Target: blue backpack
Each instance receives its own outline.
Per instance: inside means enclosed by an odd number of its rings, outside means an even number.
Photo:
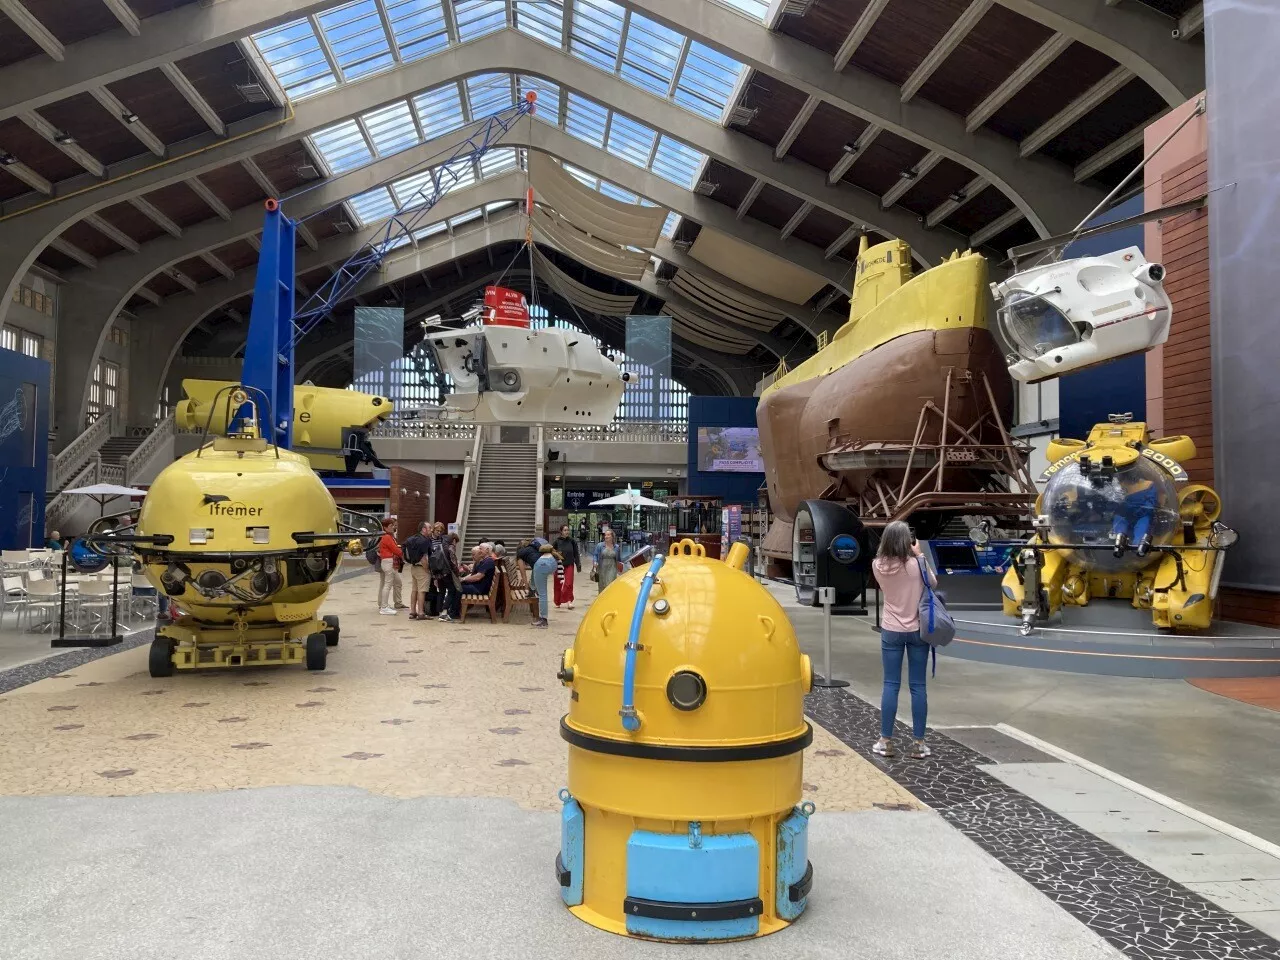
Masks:
[[[924,587],[919,606],[919,630],[920,638],[930,645],[933,664],[933,672],[936,676],[936,649],[951,643],[955,636],[955,624],[942,596],[930,585],[927,571],[923,558],[917,558]]]

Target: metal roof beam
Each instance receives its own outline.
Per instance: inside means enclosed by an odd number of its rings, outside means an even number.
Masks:
[[[140,35],[140,22],[137,16],[124,0],[103,0],[106,6],[130,35],[136,37]]]
[[[251,177],[263,192],[266,198],[279,198],[280,194],[276,186],[253,158],[249,157],[241,160],[240,164]]]
[[[235,274],[234,270],[217,256],[211,252],[204,252],[200,256],[208,265],[212,267],[225,278],[229,280],[234,278]]]
[[[1076,166],[1074,174],[1077,181],[1084,181],[1098,174],[1136,149],[1141,149],[1144,144],[1146,128],[1154,119],[1139,125],[1128,134],[1116,140]]]
[[[58,252],[75,260],[85,267],[91,269],[98,266],[98,260],[84,250],[60,237],[57,237],[48,245]]]
[[[788,238],[803,222],[815,207],[812,203],[806,201],[801,205],[787,222],[781,229],[781,235],[783,239]]]
[[[827,174],[827,182],[831,185],[838,183],[852,167],[884,129],[875,124],[869,124],[862,132],[852,145],[846,145],[842,156]]]
[[[740,220],[747,215],[751,207],[762,190],[764,186],[764,181],[757,179],[752,184],[736,208],[736,218]]]
[[[871,0],[858,19],[836,53],[834,60],[834,70],[838,72],[843,71],[860,45],[869,33],[888,4],[889,0]]]
[[[1144,4],[1128,4],[1118,7],[1079,0],[998,0],[1003,6],[1105,54],[1146,82],[1172,107],[1183,103],[1205,89],[1206,77],[1204,51],[1176,41],[1168,27],[1168,19]]]
[[[196,292],[200,285],[193,279],[176,267],[173,267],[163,272],[163,273],[180,284],[190,292]]]
[[[782,160],[786,155],[797,138],[821,102],[819,98],[811,95],[806,100],[776,146],[774,152],[775,160]]]
[[[143,286],[135,290],[135,295],[151,303],[158,308],[165,301],[161,296],[153,291],[149,287]]]
[[[972,110],[966,118],[966,131],[972,132],[983,126],[986,122],[1070,46],[1073,41],[1066,34],[1056,33],[1047,40],[1003,82]]]
[[[1010,139],[991,134],[975,136],[964,130],[964,119],[919,97],[902,104],[898,85],[861,70],[831,71],[831,61],[817,49],[793,38],[769,30],[716,3],[691,3],[687,0],[626,0],[627,6],[765,74],[777,78],[807,95],[812,95],[964,165],[986,178],[1025,212],[1037,231],[1043,235],[1055,233],[1054,223],[1066,231],[1102,198],[1102,192],[1075,183],[1065,165],[1040,159],[1028,164]],[[1071,0],[1077,6],[1085,6],[1082,0]]]
[[[881,197],[881,207],[887,209],[893,206],[943,159],[941,155],[936,152],[932,152],[923,157],[911,170],[903,171],[898,182]]]
[[[853,224],[848,227],[842,234],[827,247],[824,253],[825,258],[829,260],[833,259],[843,249],[863,232],[859,225]]]
[[[221,137],[226,135],[226,126],[215,110],[174,63],[166,63],[161,65],[160,69],[182,96],[214,133]]]
[[[112,31],[69,45],[65,62],[55,65],[34,57],[0,69],[0,120],[162,65],[161,64],[222,46],[247,36],[341,4],[347,0],[235,0],[220,0],[216,3],[189,3],[146,19],[146,30],[138,38]],[[0,10],[18,6],[18,0],[0,0]]]
[[[139,253],[140,247],[138,242],[96,214],[91,214],[85,218],[84,222],[124,249],[132,253]]]
[[[1000,234],[1025,219],[1017,208],[1013,208],[1005,214],[980,229],[970,237],[970,248],[980,248]]]
[[[19,0],[0,0],[0,10],[50,57],[61,64],[65,59],[65,47]]]
[[[230,210],[222,200],[203,182],[199,176],[195,176],[185,183],[222,221],[230,220],[232,215]]]
[[[971,0],[970,4],[908,78],[902,87],[901,98],[903,102],[910,101],[920,89],[972,31],[991,8],[996,0]]]
[[[926,226],[931,229],[939,225],[984,190],[988,185],[982,177],[976,177],[956,193],[933,209],[925,218]]]
[[[1186,42],[1203,33],[1204,27],[1204,7],[1202,2],[1197,4],[1180,17],[1175,35],[1176,39]]]
[[[98,86],[89,89],[90,95],[130,133],[134,136],[155,155],[162,158],[166,156],[166,145],[130,110],[104,86]]]
[[[91,154],[77,145],[75,140],[68,134],[56,128],[44,118],[34,112],[27,112],[20,116],[22,122],[95,177],[101,179],[106,175],[106,167]]]
[[[0,164],[0,168],[38,192],[47,196],[52,194],[53,186],[51,182],[17,159],[7,151],[0,147],[0,156],[12,161]]]
[[[154,223],[175,238],[180,238],[183,232],[181,227],[164,214],[149,201],[140,196],[128,198],[128,202]]]
[[[1050,142],[1112,96],[1131,81],[1135,77],[1127,67],[1119,66],[1088,89],[1020,142],[1019,151],[1023,157],[1029,156]]]

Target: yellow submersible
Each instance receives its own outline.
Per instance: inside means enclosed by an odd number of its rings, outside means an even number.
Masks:
[[[735,543],[725,562],[708,559],[702,546],[685,539],[643,569],[630,571],[603,591],[584,618],[572,648],[564,653],[559,678],[571,691],[569,713],[561,720],[561,735],[569,743],[568,788],[562,791],[562,838],[556,865],[563,899],[577,917],[608,932],[652,939],[707,942],[762,936],[784,928],[804,911],[813,876],[807,857],[807,825],[813,804],[801,804],[803,751],[813,737],[802,708],[813,674],[783,610],[762,586],[741,570],[748,547]]]

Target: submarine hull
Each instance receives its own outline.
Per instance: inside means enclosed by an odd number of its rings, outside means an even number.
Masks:
[[[941,410],[945,400],[951,419],[960,424],[973,424],[990,407],[982,382],[984,373],[1004,422],[1008,423],[1014,400],[1004,358],[993,335],[985,327],[969,326],[918,330],[898,336],[829,373],[766,392],[758,405],[757,416],[770,505],[776,517],[789,525],[800,503],[809,499],[844,499],[863,492],[874,474],[890,486],[901,483],[904,470],[880,467],[828,473],[820,461],[825,454],[841,447],[879,443],[909,446],[914,441],[922,405],[930,400]],[[939,441],[938,418],[931,418],[921,443]],[[964,490],[964,476],[949,471],[948,487]],[[985,478],[976,474],[969,478],[976,491]],[[948,373],[953,374],[950,398],[946,398]],[[999,443],[998,436],[984,436],[984,442]]]

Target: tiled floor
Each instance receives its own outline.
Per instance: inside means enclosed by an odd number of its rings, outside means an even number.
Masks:
[[[526,614],[515,612],[512,623],[494,625],[474,613],[464,625],[409,621],[403,612],[394,619],[375,615],[375,578],[360,575],[336,585],[324,611],[340,615],[344,633],[322,674],[290,666],[190,672],[155,681],[147,674],[145,647],[77,666],[68,663],[60,674],[0,695],[0,795],[119,795],[293,785],[351,785],[389,796],[482,796],[511,798],[528,809],[552,810],[565,776],[566,747],[557,731],[568,700],[555,675],[562,650],[571,643],[584,609],[553,612],[550,630],[530,630]],[[806,757],[805,796],[827,811],[919,806],[905,790],[826,732],[818,728]]]

